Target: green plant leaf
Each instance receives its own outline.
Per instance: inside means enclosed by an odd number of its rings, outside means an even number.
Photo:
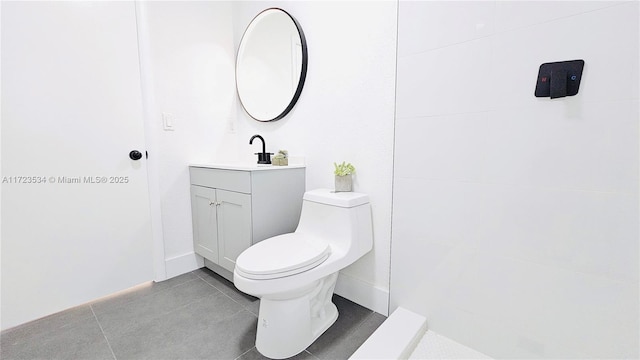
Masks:
[[[355,173],[355,167],[350,163],[346,163],[346,161],[344,161],[340,164],[335,163],[337,162],[332,163],[334,164],[334,174],[338,176],[343,176],[350,175]]]

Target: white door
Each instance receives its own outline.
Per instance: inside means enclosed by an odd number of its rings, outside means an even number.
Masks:
[[[138,150],[144,155],[142,105],[135,11],[134,2],[1,2],[2,199],[1,278],[1,318],[4,329],[153,279],[150,218],[145,158],[135,161],[129,158],[129,151]]]

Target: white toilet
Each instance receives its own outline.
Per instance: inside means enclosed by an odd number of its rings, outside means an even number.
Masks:
[[[336,193],[328,189],[319,189],[304,193],[301,217],[296,232],[269,238],[252,246],[238,256],[234,273],[234,284],[240,291],[261,298],[256,339],[256,348],[263,355],[276,360],[293,356],[304,350],[335,322],[338,316],[336,307],[331,300],[339,271],[354,262],[372,249],[373,240],[370,204],[367,194],[348,192]]]

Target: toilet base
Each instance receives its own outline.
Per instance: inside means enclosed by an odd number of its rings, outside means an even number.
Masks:
[[[320,280],[306,294],[290,299],[272,299],[265,297],[261,298],[256,338],[256,348],[262,355],[274,359],[282,359],[291,357],[303,351],[310,345],[334,323],[339,315],[336,307],[331,300],[338,274],[334,273]]]

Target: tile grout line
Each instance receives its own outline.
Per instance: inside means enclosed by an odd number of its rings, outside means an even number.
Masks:
[[[159,294],[163,292],[168,291],[179,286],[200,280],[205,282],[208,285],[212,287],[235,302],[235,301],[219,289],[208,282],[204,279],[199,276],[192,271],[192,273],[197,277],[194,279],[183,282],[162,290],[155,294]],[[166,312],[160,315],[165,315],[179,310],[213,295],[205,295],[198,299],[192,300],[182,304],[179,306]],[[245,309],[240,303],[239,305],[244,309]],[[148,295],[154,295],[153,293]],[[235,313],[243,311],[241,310]]]
[[[160,290],[152,291],[141,296],[142,297],[125,300],[124,302],[117,305],[119,307],[127,306],[134,302],[136,302],[146,298],[167,292],[176,287],[184,285],[199,279],[197,276],[195,279],[187,280],[183,282],[170,286]],[[120,292],[116,292],[116,293],[108,295],[98,299],[85,303],[90,306],[94,304],[101,304],[107,302],[120,296]],[[133,293],[134,291],[130,292],[128,288],[121,293]],[[153,283],[156,284],[155,280]]]
[[[232,301],[240,307],[240,310],[239,310],[232,315],[234,316],[243,311],[245,311],[257,317],[259,317],[250,310],[241,304],[221,290],[212,284],[207,281],[203,278],[196,274],[196,276],[206,284],[210,286],[221,293],[222,295],[226,297]]]
[[[346,334],[344,335],[346,336],[350,336],[356,333],[371,317],[373,317],[376,312],[374,311],[370,311],[370,313],[366,316],[350,331]]]
[[[255,346],[251,348],[241,354],[234,359],[235,360],[241,359],[240,358],[254,349],[255,349]]]
[[[313,359],[320,359],[312,353],[306,349],[303,351],[305,352],[312,356]]]
[[[219,292],[239,305],[241,309],[234,313],[234,315],[244,310],[254,315],[252,312],[237,302],[222,291],[216,287],[209,283],[204,279],[199,276],[194,272],[191,272],[196,278],[182,282],[161,290],[157,292],[145,295],[145,297],[150,296],[156,296],[163,293],[167,292],[175,288],[192,282],[203,281],[207,285],[213,288]],[[172,309],[158,314],[158,316],[162,316],[178,311],[207,298],[215,295],[209,294],[210,295],[205,295],[195,299],[192,299],[184,303],[183,303]],[[140,299],[131,301],[129,302],[139,301]],[[120,306],[124,306],[127,304],[122,304]]]
[[[196,273],[193,274],[195,275],[207,284],[220,292],[225,296],[241,307],[246,311],[257,317],[259,316],[248,308],[231,297],[223,291],[214,285],[209,282],[205,279]]]
[[[89,306],[96,321],[100,329],[102,334],[105,339],[110,350],[114,360],[117,360],[117,358],[106,335],[96,315],[92,306],[90,304]]]
[[[244,309],[244,306],[236,301],[236,300],[232,298],[220,289],[211,283],[209,282],[204,278],[197,274],[195,274],[199,279],[203,281],[208,285],[212,287],[217,290],[235,303],[239,305]]]
[[[250,352],[254,349],[257,351],[256,347],[254,346],[238,356],[233,360],[237,360],[241,358],[246,354]],[[306,349],[299,353],[300,354],[307,352],[306,353],[312,356],[313,359],[320,359]]]

